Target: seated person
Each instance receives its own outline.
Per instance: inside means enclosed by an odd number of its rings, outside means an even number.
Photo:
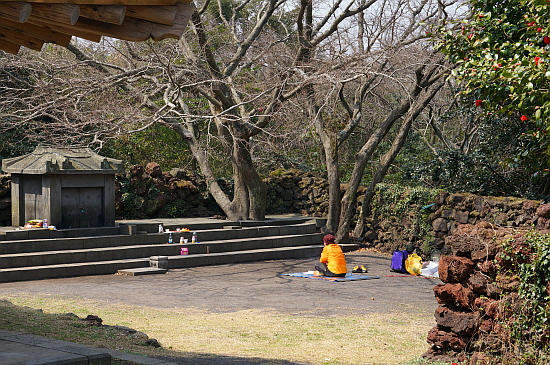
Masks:
[[[345,277],[347,272],[346,260],[343,252],[340,246],[335,243],[335,236],[328,234],[323,237],[324,247],[320,258],[320,262],[316,264],[315,269],[325,276],[330,277]]]

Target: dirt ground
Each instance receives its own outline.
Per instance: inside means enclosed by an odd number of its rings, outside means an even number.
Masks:
[[[267,261],[171,270],[167,274],[140,276],[107,275],[8,283],[0,283],[0,296],[19,293],[49,294],[142,306],[170,308],[196,308],[217,312],[228,312],[246,309],[271,309],[287,314],[322,316],[329,314],[338,315],[397,312],[408,313],[425,313],[427,318],[432,319],[437,305],[432,289],[440,280],[401,275],[390,272],[390,256],[369,251],[356,251],[346,254],[349,270],[360,263],[368,267],[369,275],[381,277],[379,279],[345,282],[333,282],[284,276],[279,274],[312,270],[317,258]]]

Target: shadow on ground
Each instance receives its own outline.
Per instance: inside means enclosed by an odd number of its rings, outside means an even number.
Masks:
[[[178,364],[208,365],[256,365],[260,364],[275,365],[307,365],[311,363],[299,362],[292,362],[284,360],[277,360],[258,358],[246,358],[200,354],[194,354],[193,357],[153,357],[155,358]]]

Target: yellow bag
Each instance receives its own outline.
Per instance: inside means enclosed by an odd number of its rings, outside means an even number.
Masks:
[[[409,255],[405,261],[405,267],[408,273],[412,274],[413,275],[419,275],[421,274],[422,264],[422,260],[420,256],[414,253],[413,253]]]

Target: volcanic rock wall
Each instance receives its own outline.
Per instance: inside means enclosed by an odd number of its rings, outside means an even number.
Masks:
[[[541,202],[537,201],[511,197],[487,197],[464,193],[453,193],[441,192],[431,201],[411,204],[406,214],[400,217],[396,216],[374,216],[368,225],[365,237],[370,245],[380,250],[387,252],[412,246],[427,254],[434,250],[440,250],[444,253],[450,252],[445,243],[445,238],[454,232],[460,224],[476,224],[483,221],[499,226],[516,227],[529,227],[536,226],[538,230],[550,227],[550,213],[546,210],[536,210],[541,206]],[[383,201],[383,197],[377,196],[376,204],[380,206],[392,203]],[[421,234],[420,224],[427,224],[431,226]],[[424,204],[429,205],[428,209]]]
[[[385,210],[375,209],[372,216],[367,219],[362,241],[367,245],[385,252],[412,247],[426,258],[434,250],[448,251],[445,242],[445,237],[452,233],[459,224],[487,221],[498,226],[522,227],[534,225],[538,228],[550,228],[550,209],[536,212],[541,202],[517,198],[501,197],[485,197],[462,193],[451,194],[442,192],[433,198],[422,200],[412,200],[401,214],[394,213],[390,208],[403,202],[400,196],[389,198],[383,194],[376,194],[373,203],[374,207],[391,207]],[[163,172],[158,164],[150,163],[145,166],[138,165],[131,167],[127,174],[116,176],[116,213],[118,218],[196,217],[201,216],[224,216],[207,189],[206,182],[198,175],[179,169]],[[297,170],[275,170],[264,180],[267,185],[267,214],[295,213],[307,216],[324,217],[328,211],[328,181],[310,173]],[[0,225],[11,225],[9,175],[2,175],[0,179]],[[223,189],[231,195],[232,185],[224,180],[218,180]],[[356,200],[361,203],[365,188],[361,186]],[[341,193],[345,191],[346,186],[342,184]],[[357,212],[361,206],[359,202],[356,208]],[[406,195],[408,188],[402,188]]]
[[[464,224],[457,226],[452,235],[445,237],[446,244],[453,254],[441,257],[439,264],[439,276],[443,283],[434,288],[435,297],[439,305],[435,312],[436,325],[428,334],[427,340],[431,347],[423,356],[431,359],[443,361],[467,361],[472,365],[487,364],[492,363],[487,354],[502,354],[504,344],[510,344],[509,322],[514,321],[515,309],[519,301],[518,291],[520,279],[515,275],[507,275],[503,269],[509,264],[517,265],[517,256],[513,254],[527,249],[524,244],[526,230],[514,228],[502,228],[484,221],[475,224]],[[511,255],[503,255],[505,242],[512,246]],[[549,209],[550,205],[546,205],[538,211]],[[520,257],[529,257],[527,251]]]
[[[310,173],[297,170],[284,170],[280,169],[272,172],[269,177],[265,179],[267,186],[268,193],[267,214],[295,213],[307,216],[324,217],[328,212],[328,180],[317,177]]]

